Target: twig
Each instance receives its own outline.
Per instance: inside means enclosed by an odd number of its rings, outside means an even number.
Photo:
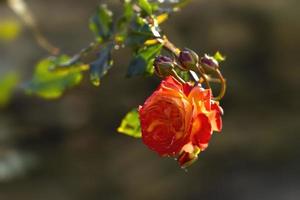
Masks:
[[[59,48],[58,48],[51,44],[48,40],[42,33],[38,27],[34,17],[32,13],[29,9],[27,5],[24,0],[7,0],[8,5],[20,18],[25,24],[27,26],[31,29],[38,44],[43,48],[50,53],[54,55],[57,55],[59,52]]]
[[[217,69],[215,70],[217,74],[219,79],[221,82],[221,89],[218,96],[214,98],[212,99],[216,101],[217,101],[221,100],[224,96],[226,92],[227,87],[226,84],[226,80],[223,76],[219,69]]]

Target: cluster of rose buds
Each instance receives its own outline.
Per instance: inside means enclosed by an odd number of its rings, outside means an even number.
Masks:
[[[167,56],[157,56],[154,62],[154,66],[156,74],[160,77],[163,78],[171,75],[174,76],[175,68],[176,67],[183,71],[189,71],[191,70],[196,72],[200,70],[201,72],[201,68],[208,69],[206,70],[211,70],[211,69],[215,70],[219,68],[219,64],[217,60],[213,57],[206,54],[202,57],[199,60],[199,56],[193,51],[189,49],[185,48],[184,50],[180,52],[177,59],[173,59]]]
[[[201,58],[193,51],[189,49],[184,49],[173,59],[166,56],[159,56],[155,59],[154,66],[156,74],[163,80],[157,90],[145,101],[144,105],[139,107],[139,114],[141,123],[142,137],[143,141],[148,147],[162,156],[169,156],[176,157],[180,166],[184,168],[191,165],[198,158],[198,154],[206,149],[211,138],[213,131],[221,132],[222,126],[222,121],[221,117],[223,110],[219,105],[219,101],[215,100],[211,89],[209,85],[210,78],[206,73],[207,70],[218,71],[219,65],[218,61],[213,57],[206,55]],[[193,80],[185,82],[176,72],[176,68],[179,70],[191,72],[201,77],[197,81],[193,76]],[[202,86],[201,82],[205,82],[207,87],[206,89]]]

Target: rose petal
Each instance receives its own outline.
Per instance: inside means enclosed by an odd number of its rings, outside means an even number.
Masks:
[[[211,109],[211,99],[212,93],[210,89],[204,89],[199,86],[195,86],[190,93],[188,97],[190,101],[195,103],[196,107],[199,110],[196,112],[203,112],[210,111]]]
[[[222,117],[223,112],[222,108],[216,103],[213,103],[211,106],[212,111],[210,113],[208,116],[212,126],[213,131],[221,132],[222,128],[222,120],[221,115]]]
[[[193,124],[192,133],[191,135],[193,144],[199,146],[199,148],[203,151],[207,147],[210,140],[211,139],[212,129],[209,119],[205,114],[200,114],[194,119]]]

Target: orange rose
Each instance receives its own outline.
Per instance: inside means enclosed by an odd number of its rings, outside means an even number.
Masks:
[[[182,84],[171,76],[169,76],[163,81],[159,87],[146,101],[143,106],[140,106],[139,113],[141,124],[143,142],[151,149],[162,156],[178,156],[179,165],[184,166],[196,159],[199,152],[204,150],[207,147],[213,131],[221,131],[222,125],[221,116],[222,110],[218,103],[211,100],[212,95],[211,90],[202,88],[201,86],[196,86],[194,87],[188,84]]]

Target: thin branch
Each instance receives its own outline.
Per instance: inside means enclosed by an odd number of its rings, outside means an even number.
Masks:
[[[38,44],[43,48],[50,53],[54,55],[57,55],[59,52],[59,48],[58,48],[51,44],[48,40],[42,33],[38,27],[34,17],[32,13],[24,0],[7,0],[7,3],[10,8],[16,13],[25,24],[25,25],[31,29]]]
[[[223,76],[219,69],[216,69],[216,72],[220,81],[221,81],[221,89],[219,95],[217,97],[213,98],[216,102],[217,101],[221,100],[224,96],[226,92],[227,87],[226,82],[226,80]]]

